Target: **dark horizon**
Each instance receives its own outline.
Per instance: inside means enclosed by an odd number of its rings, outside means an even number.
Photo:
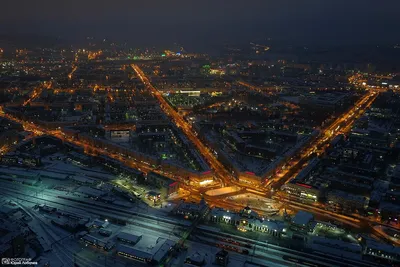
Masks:
[[[244,43],[271,38],[275,41],[296,45],[351,45],[370,44],[377,45],[400,43],[400,37],[395,34],[400,26],[400,20],[395,11],[400,9],[400,2],[391,0],[384,2],[355,0],[350,2],[342,1],[322,1],[310,0],[301,2],[288,0],[277,3],[270,1],[230,1],[228,5],[221,1],[205,1],[193,3],[178,0],[172,1],[152,1],[152,3],[137,3],[133,1],[114,1],[107,5],[92,1],[71,1],[61,4],[45,0],[40,2],[16,1],[3,4],[3,11],[0,20],[0,34],[59,37],[64,40],[73,41],[80,40],[87,36],[99,38],[108,38],[119,41],[126,41],[133,45],[148,46],[152,45],[159,46],[177,42],[201,50],[212,45],[227,43]]]

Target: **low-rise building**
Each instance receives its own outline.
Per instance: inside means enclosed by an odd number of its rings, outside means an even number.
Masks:
[[[185,263],[189,265],[190,266],[203,266],[205,262],[205,258],[204,255],[203,255],[198,252],[195,253],[186,258]]]
[[[367,209],[369,201],[369,198],[363,196],[351,194],[346,192],[337,190],[333,190],[327,194],[326,199],[328,204],[331,205],[335,206],[339,206],[340,209],[344,209],[352,211],[356,210],[361,211]]]
[[[247,231],[256,231],[260,232],[267,233],[273,236],[280,237],[286,232],[286,229],[283,222],[281,221],[267,219],[265,220],[259,219],[253,218],[255,219],[245,220],[241,220],[238,227],[237,226],[238,230],[246,232]]]
[[[20,256],[24,253],[25,249],[25,243],[22,231],[14,224],[6,220],[0,219],[0,258],[14,258]]]
[[[0,206],[0,215],[7,217],[11,216],[20,210],[22,209],[14,203],[10,201],[6,203],[5,204]]]
[[[148,252],[143,251],[129,246],[123,245],[118,245],[116,250],[118,255],[120,255],[133,260],[146,263],[150,263],[151,262],[152,254]]]
[[[240,212],[231,212],[220,208],[216,208],[212,209],[209,215],[210,221],[216,223],[222,223],[229,224],[235,226],[239,230],[244,232],[251,231],[256,231],[266,233],[279,237],[285,233],[286,229],[283,221],[267,219],[260,218],[257,213],[252,210],[248,207],[246,207]]]
[[[217,252],[215,256],[215,264],[219,265],[220,266],[227,266],[227,265],[229,261],[229,254],[226,250],[222,250],[218,252]]]
[[[314,216],[311,213],[303,211],[299,211],[292,220],[291,223],[290,228],[295,231],[298,232],[307,233],[311,231],[312,229],[312,224],[314,220]]]
[[[176,243],[171,240],[162,238],[158,238],[155,244],[150,244],[145,241],[140,241],[134,246],[129,246],[121,244],[117,246],[117,251],[116,249],[118,255],[126,257],[133,260],[150,264],[155,265],[159,265],[170,253],[173,249]],[[144,244],[140,244],[143,242]]]
[[[131,245],[135,245],[137,243],[141,240],[142,236],[138,236],[128,233],[124,232],[120,232],[117,236],[117,240],[121,242],[126,243]]]
[[[315,202],[319,199],[320,195],[320,190],[317,188],[311,185],[306,184],[293,181],[290,182],[282,186],[282,190],[284,190],[287,194],[301,198],[311,200]]]
[[[180,185],[178,181],[175,181],[165,176],[152,172],[151,172],[147,175],[146,179],[148,183],[155,186],[161,190],[161,194],[167,196],[167,197],[174,193],[176,193],[179,189]]]
[[[210,217],[210,221],[216,223],[224,223],[234,225],[238,224],[240,220],[240,215],[237,213],[228,211],[224,209],[220,208],[213,208],[210,213],[209,215]]]
[[[364,254],[368,255],[375,258],[381,258],[400,263],[400,249],[399,247],[395,247],[387,244],[379,243],[375,241],[371,240],[367,240],[365,244],[365,247]]]
[[[201,203],[195,203],[183,202],[183,201],[177,205],[177,206],[173,211],[174,214],[182,216],[186,219],[188,219],[192,220],[204,215],[208,210],[208,206],[204,200],[204,199],[199,202]]]
[[[85,243],[100,249],[107,251],[111,250],[115,245],[115,243],[111,241],[105,241],[88,234],[87,234],[83,236],[79,239]]]
[[[106,220],[105,220],[96,219],[86,224],[86,227],[89,228],[99,228],[97,229],[106,228],[109,224],[110,223]]]
[[[316,170],[317,166],[320,164],[320,160],[318,158],[314,158],[308,162],[307,166],[298,173],[295,178],[288,183],[282,186],[282,190],[291,196],[294,196],[303,199],[310,200],[316,202],[320,198],[321,194],[321,190],[318,185],[313,182],[309,181],[312,176]]]

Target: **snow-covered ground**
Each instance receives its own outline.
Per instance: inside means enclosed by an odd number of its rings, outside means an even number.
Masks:
[[[248,206],[253,207],[266,212],[277,212],[277,214],[282,207],[282,204],[277,202],[274,200],[269,198],[263,197],[250,193],[245,193],[243,194],[236,195],[234,196],[228,197],[224,200],[228,203],[231,202],[234,204],[241,204],[244,206]]]

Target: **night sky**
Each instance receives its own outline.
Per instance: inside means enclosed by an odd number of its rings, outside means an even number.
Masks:
[[[233,42],[247,42],[251,40],[260,40],[266,37],[300,43],[368,44],[400,42],[400,15],[400,0],[272,0],[146,0],[142,1],[130,0],[115,0],[111,1],[99,0],[5,0],[1,3],[0,26],[0,34],[32,34],[54,36],[71,39],[85,36],[106,37],[146,44],[163,44],[169,42],[189,43],[194,46],[198,46],[226,41]]]

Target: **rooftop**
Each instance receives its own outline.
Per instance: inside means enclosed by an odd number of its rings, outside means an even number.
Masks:
[[[121,239],[132,242],[132,243],[136,243],[143,237],[141,236],[134,235],[126,232],[120,232],[117,236],[118,239]]]
[[[302,211],[298,211],[295,216],[292,220],[292,223],[298,225],[302,225],[304,226],[311,222],[314,218],[313,214],[312,214],[308,212]]]

